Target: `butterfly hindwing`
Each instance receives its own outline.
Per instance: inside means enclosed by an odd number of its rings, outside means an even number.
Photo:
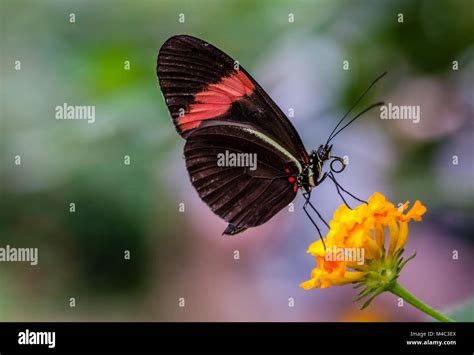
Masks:
[[[201,198],[211,209],[215,213],[229,223],[224,234],[235,234],[247,228],[262,225],[293,200],[296,195],[294,180],[290,178],[293,172],[299,172],[298,160],[277,143],[253,126],[246,124],[232,123],[224,121],[208,122],[197,128],[188,136],[184,151],[188,171],[192,183]],[[232,163],[228,157],[240,157]],[[239,163],[246,162],[245,166],[235,166]]]

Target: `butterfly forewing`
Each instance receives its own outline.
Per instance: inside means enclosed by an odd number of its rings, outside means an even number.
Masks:
[[[253,78],[233,59],[212,45],[199,39],[185,35],[173,36],[165,42],[161,48],[158,57],[157,70],[160,86],[178,133],[185,138],[205,121],[218,119],[219,120],[249,123],[277,141],[295,156],[303,161],[307,161],[308,155],[295,128],[279,108]]]

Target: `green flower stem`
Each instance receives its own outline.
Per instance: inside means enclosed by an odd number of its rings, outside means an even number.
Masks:
[[[394,294],[400,297],[409,303],[423,312],[442,322],[455,322],[454,320],[442,314],[424,303],[420,300],[415,297],[410,293],[399,285],[397,282],[393,282],[388,290]]]

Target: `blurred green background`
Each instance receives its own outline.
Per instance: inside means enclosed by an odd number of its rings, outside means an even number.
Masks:
[[[376,112],[368,114],[334,140],[336,154],[349,156],[349,167],[339,178],[344,187],[364,198],[379,190],[394,202],[420,199],[429,208],[425,220],[412,226],[406,253],[419,252],[402,274],[400,283],[429,304],[447,312],[456,311],[456,319],[474,320],[472,303],[460,311],[460,306],[474,296],[473,196],[474,28],[474,1],[268,1],[44,1],[0,0],[1,54],[1,135],[0,246],[39,247],[39,265],[0,262],[0,320],[203,321],[406,321],[426,319],[408,305],[400,309],[394,296],[384,295],[362,312],[351,301],[355,293],[350,286],[304,292],[297,284],[307,279],[315,263],[305,248],[318,237],[301,209],[301,196],[295,200],[295,212],[284,210],[266,225],[231,238],[220,237],[226,225],[201,202],[189,181],[182,156],[183,141],[175,132],[159,90],[156,74],[156,58],[160,46],[170,35],[190,34],[208,41],[235,58],[254,76],[286,113],[294,109],[293,121],[308,150],[319,146],[348,107],[376,76],[387,69],[389,75],[372,91],[358,110],[376,100],[421,107],[421,122],[381,120]],[[56,105],[95,105],[96,122],[54,119]],[[328,220],[340,202],[333,185],[325,184],[313,193],[313,201]],[[21,165],[14,164],[16,156],[21,156]],[[130,165],[124,164],[124,156],[130,156]],[[76,307],[70,307],[70,298],[76,299]],[[76,211],[70,213],[70,203],[75,203]],[[458,251],[459,259],[452,259],[453,251]],[[184,203],[185,211],[180,213],[179,203]],[[350,70],[342,70],[347,59]],[[131,259],[123,258],[128,249]],[[14,68],[21,61],[21,71]],[[290,297],[295,307],[288,307]]]

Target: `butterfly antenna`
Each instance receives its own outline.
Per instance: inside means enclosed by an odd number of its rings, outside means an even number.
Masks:
[[[326,144],[328,144],[332,138],[334,138],[336,130],[344,120],[363,98],[374,85],[387,74],[387,71],[385,71],[375,79],[350,108],[343,117],[342,117],[329,136],[327,141]]]
[[[385,104],[384,102],[379,102],[374,104],[373,104],[368,107],[357,115],[346,124],[342,127],[335,133],[332,136],[328,141],[327,144],[343,130],[353,122],[361,116],[372,109],[376,107],[377,107],[381,106]]]

